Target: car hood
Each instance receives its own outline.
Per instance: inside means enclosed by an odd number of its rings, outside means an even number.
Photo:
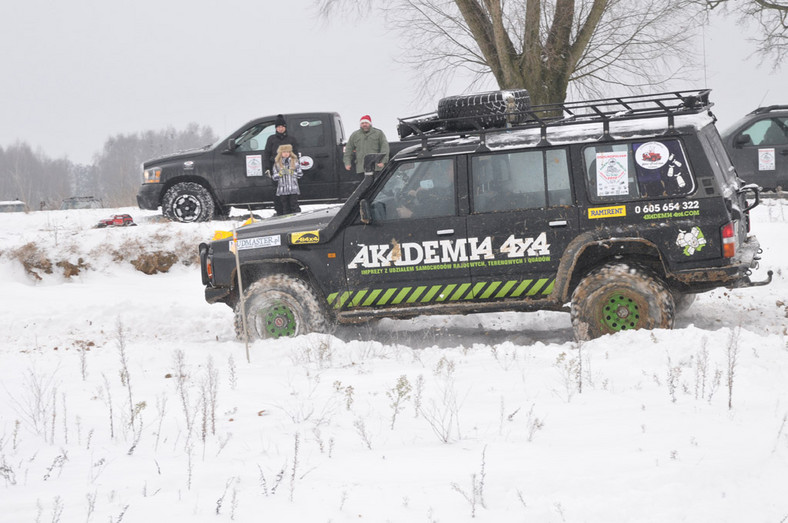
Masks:
[[[143,163],[143,167],[146,168],[167,162],[184,160],[199,156],[212,147],[210,144],[202,147],[180,151],[174,153],[160,156],[147,160]]]
[[[244,238],[257,237],[276,234],[284,234],[313,231],[324,229],[337,214],[343,205],[336,205],[317,210],[314,210],[292,215],[270,217],[243,227],[237,230],[237,234],[239,238]]]

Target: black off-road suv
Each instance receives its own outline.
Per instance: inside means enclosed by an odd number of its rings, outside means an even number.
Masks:
[[[676,312],[690,304],[695,294],[719,287],[745,287],[770,283],[750,281],[750,272],[758,266],[759,242],[750,232],[749,210],[759,203],[758,187],[743,185],[730,162],[714,123],[708,90],[604,99],[516,109],[502,105],[503,118],[480,118],[478,107],[454,112],[451,118],[426,114],[400,121],[401,134],[414,145],[400,152],[381,173],[367,175],[345,204],[298,215],[269,219],[238,229],[235,242],[231,238],[199,245],[206,301],[222,302],[236,309],[236,331],[254,338],[288,336],[329,330],[334,322],[351,323],[371,318],[498,311],[565,310],[569,302],[576,338],[586,339],[630,329],[672,328]],[[239,280],[245,300],[239,300]]]

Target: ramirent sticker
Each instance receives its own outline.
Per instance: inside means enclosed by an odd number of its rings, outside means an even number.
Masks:
[[[290,243],[295,245],[304,244],[312,244],[319,243],[320,239],[319,230],[315,230],[313,231],[308,231],[292,233],[291,232]]]
[[[281,236],[279,235],[249,238],[239,239],[237,242],[237,246],[238,250],[244,250],[268,247],[277,246],[281,245]]]
[[[621,217],[626,216],[626,206],[623,205],[619,206],[604,207],[590,208],[588,210],[588,219],[594,219],[604,218]]]

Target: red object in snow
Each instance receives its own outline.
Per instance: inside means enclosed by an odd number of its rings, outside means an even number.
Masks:
[[[661,160],[661,156],[659,153],[655,152],[647,152],[642,155],[642,157],[643,161],[656,162],[660,160]]]
[[[110,218],[100,220],[96,227],[98,228],[111,227],[118,227],[133,226],[137,225],[129,214],[118,214],[120,215],[115,215]]]

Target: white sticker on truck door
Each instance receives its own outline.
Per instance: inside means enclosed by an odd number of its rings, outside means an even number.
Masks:
[[[261,155],[248,155],[246,158],[246,173],[247,177],[258,176],[263,176],[262,162]]]
[[[758,167],[759,171],[768,171],[775,170],[775,148],[762,148],[758,150]]]

